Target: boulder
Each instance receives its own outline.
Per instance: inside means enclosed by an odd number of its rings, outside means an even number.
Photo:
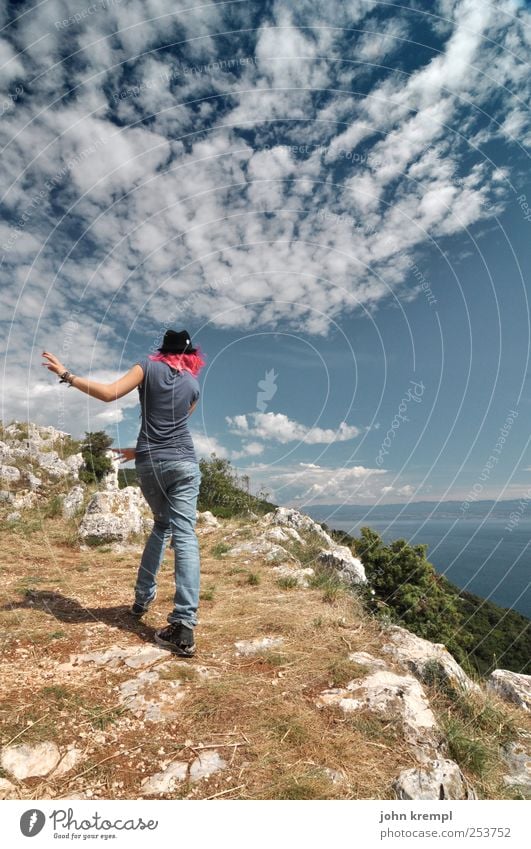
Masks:
[[[531,747],[528,741],[526,746],[522,740],[516,742],[512,742],[501,748],[502,758],[506,766],[507,770],[503,777],[504,783],[508,786],[514,786],[519,788],[527,796],[531,797]]]
[[[222,526],[220,522],[212,513],[212,512],[207,510],[202,512],[197,511],[196,516],[198,525],[203,526],[213,527],[214,528]]]
[[[61,459],[56,451],[52,450],[53,451],[37,453],[36,458],[36,463],[53,478],[59,478],[67,476],[70,472],[70,469],[66,462]]]
[[[279,525],[294,529],[298,532],[300,531],[313,532],[319,535],[328,546],[333,547],[337,544],[322,527],[308,516],[292,508],[282,507],[278,507],[277,509],[267,514],[260,520],[259,524],[265,527]]]
[[[234,557],[243,554],[247,554],[264,557],[267,560],[286,559],[296,560],[293,556],[281,546],[265,539],[257,538],[255,539],[243,542],[234,546],[227,552],[222,555],[224,557]]]
[[[20,481],[21,475],[20,471],[17,467],[9,465],[0,465],[0,479],[7,482],[12,483]]]
[[[335,705],[345,712],[355,711],[364,708],[377,713],[391,721],[400,720],[403,725],[405,738],[413,748],[419,759],[424,762],[434,758],[443,742],[443,738],[421,685],[414,677],[407,675],[398,675],[388,670],[378,670],[361,679],[356,679],[348,683],[346,688],[334,688],[323,691],[317,699],[316,706]]]
[[[103,489],[110,491],[117,490],[119,489],[118,476],[121,460],[115,453],[108,449],[105,453],[110,460],[112,465],[111,470],[103,477],[102,484]]]
[[[134,535],[141,534],[151,526],[152,520],[150,512],[139,488],[130,486],[122,489],[109,491],[99,491],[94,494],[87,507],[79,528],[79,537],[82,543],[93,545],[103,544],[113,542],[126,542]]]
[[[363,651],[349,653],[348,658],[351,661],[362,666],[366,666],[368,670],[372,671],[384,669],[388,668],[386,664],[383,660],[376,658],[368,653]]]
[[[326,568],[336,572],[339,577],[348,584],[362,584],[367,582],[365,571],[363,565],[359,559],[354,557],[350,549],[346,546],[340,546],[334,544],[334,548],[322,550],[317,557],[318,562]]]
[[[69,456],[64,461],[69,470],[69,473],[74,476],[77,477],[80,469],[84,462],[83,458],[80,452]]]
[[[526,675],[503,669],[497,669],[492,672],[487,682],[487,687],[505,699],[517,705],[527,711],[531,710],[531,675]]]
[[[460,691],[474,692],[478,694],[482,691],[479,686],[471,680],[443,644],[431,642],[414,634],[401,626],[391,625],[385,631],[385,637],[391,641],[383,646],[383,651],[390,653],[396,661],[405,667],[424,682],[429,682],[432,676],[436,674]]]
[[[7,490],[0,490],[0,502],[5,503],[12,504],[14,500],[14,497],[13,493]]]
[[[269,529],[260,536],[265,539],[277,542],[285,542],[290,540],[290,536],[287,531],[279,527],[274,527]]]
[[[435,759],[423,768],[413,768],[402,771],[392,784],[397,799],[406,800],[466,800],[477,799],[476,793],[464,776],[459,767],[454,761],[446,759]]]
[[[296,580],[297,585],[303,588],[307,588],[309,585],[309,580],[315,574],[314,569],[310,567],[302,568],[298,568],[288,563],[273,566],[273,571],[276,572],[279,578],[286,578]]]
[[[30,472],[28,472],[27,475],[28,485],[31,491],[35,491],[39,489],[42,485],[42,479]]]
[[[9,746],[2,751],[1,762],[2,768],[20,780],[36,776],[46,776],[58,765],[61,758],[60,752],[55,742],[47,741],[32,746],[27,744]]]
[[[73,487],[62,499],[62,506],[63,516],[66,518],[72,518],[77,512],[82,505],[84,500],[84,488],[80,484]]]

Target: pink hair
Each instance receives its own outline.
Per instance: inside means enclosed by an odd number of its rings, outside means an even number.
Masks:
[[[195,378],[206,363],[203,355],[199,346],[197,346],[197,352],[192,354],[186,354],[164,353],[149,354],[149,359],[156,361],[161,361],[166,363],[171,367],[180,370],[188,370]]]

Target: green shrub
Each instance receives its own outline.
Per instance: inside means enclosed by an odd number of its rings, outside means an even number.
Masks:
[[[62,515],[63,503],[63,498],[59,495],[54,495],[48,502],[45,508],[44,513],[44,518],[54,518],[58,516]]]
[[[427,545],[411,545],[401,538],[386,546],[378,534],[367,527],[362,527],[360,538],[354,540],[355,551],[364,564],[369,584],[357,591],[368,609],[391,622],[399,623],[421,637],[445,645],[469,675],[486,675],[502,663],[504,668],[527,674],[531,671],[531,632],[528,619],[516,611],[507,610],[457,587],[437,572],[426,558]]]
[[[268,493],[261,490],[255,495],[251,495],[249,491],[249,477],[245,475],[239,475],[227,459],[217,457],[213,451],[209,459],[201,458],[199,462],[201,473],[201,481],[198,502],[198,511],[210,510],[215,516],[222,518],[228,518],[239,515],[244,515],[250,511],[257,513],[263,513],[276,507],[267,501]]]
[[[86,483],[99,482],[112,468],[112,463],[110,458],[105,455],[113,441],[104,430],[97,432],[85,432],[85,438],[81,446],[81,453],[83,457],[84,463],[79,472],[79,479]]]
[[[212,546],[211,553],[213,557],[220,558],[224,554],[230,551],[231,547],[227,542],[221,541]]]

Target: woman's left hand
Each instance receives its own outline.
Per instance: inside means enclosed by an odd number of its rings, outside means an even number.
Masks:
[[[67,370],[63,364],[59,361],[57,357],[49,352],[43,352],[42,356],[50,362],[44,363],[41,364],[46,367],[51,371],[59,375]]]

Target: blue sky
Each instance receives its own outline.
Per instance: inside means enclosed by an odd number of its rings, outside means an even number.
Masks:
[[[134,445],[139,423],[137,393],[106,406],[60,385],[40,365],[40,351],[51,350],[74,372],[102,380],[114,380],[150,349],[166,327],[187,328],[206,354],[207,366],[199,376],[203,396],[189,423],[198,454],[224,456],[250,478],[252,492],[264,487],[278,504],[306,505],[520,497],[531,491],[528,283],[531,203],[528,169],[530,6],[513,0],[386,4],[363,0],[200,3],[124,0],[61,2],[4,6],[0,28],[0,81],[2,86],[0,267],[3,309],[2,417],[52,424],[76,435],[105,427],[119,445]]]

